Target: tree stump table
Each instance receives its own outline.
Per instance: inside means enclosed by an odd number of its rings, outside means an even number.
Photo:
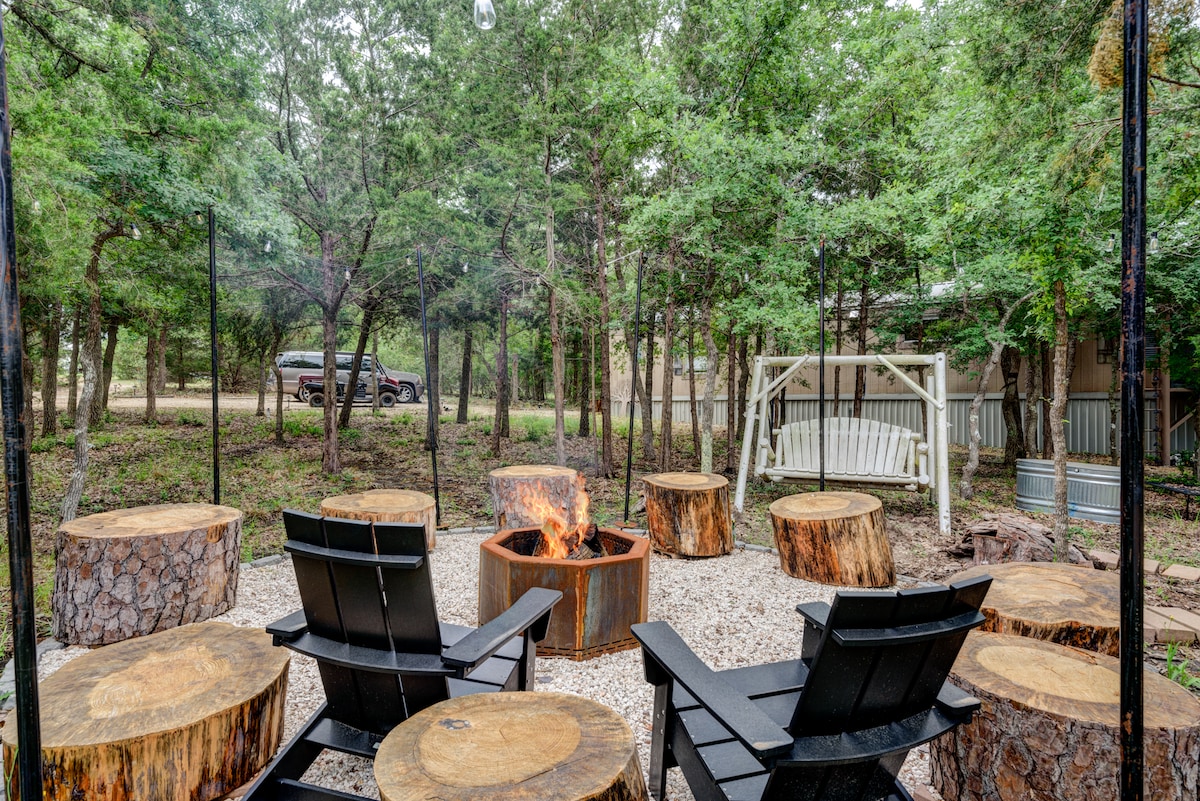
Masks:
[[[489,474],[489,486],[493,502],[494,521],[498,530],[540,527],[546,519],[546,504],[569,524],[575,523],[581,496],[586,497],[584,477],[574,469],[550,465],[516,465],[492,470]],[[585,505],[582,510],[586,516],[587,510]]]
[[[933,785],[947,801],[1106,801],[1119,797],[1119,713],[1120,663],[1116,658],[1030,638],[974,631],[967,639],[951,673],[953,682],[982,701],[982,708],[972,721],[931,742],[930,760]],[[1145,797],[1161,801],[1197,798],[1200,751],[1200,702],[1178,684],[1150,670],[1144,670],[1144,716]]]
[[[105,645],[190,623],[203,621],[227,611],[235,604],[240,556],[242,512],[230,507],[199,503],[144,506],[98,513],[64,523],[57,532],[55,582],[52,600],[52,629],[55,638],[66,643],[89,646]]]
[[[988,618],[981,630],[1030,637],[1093,651],[1115,657],[1119,656],[1120,592],[1119,574],[1061,563],[1035,562],[1029,563],[1014,562],[1005,564],[980,565],[963,571],[950,578],[951,583],[987,573],[994,578],[981,610]]]
[[[505,692],[462,696],[425,709],[395,728],[381,744],[373,766],[382,801],[476,801],[483,798],[495,801],[647,801],[647,792],[631,729],[613,710],[579,696],[547,692]]]
[[[860,587],[883,587],[895,584],[895,568],[886,532],[881,501],[873,496],[855,492],[832,491],[796,494],[775,500],[769,508],[782,570],[788,575],[826,584]]]
[[[706,473],[673,472],[645,476],[646,511],[651,544],[656,551],[674,556],[707,557],[728,554],[733,548],[732,526],[727,479],[722,476]]]
[[[322,501],[319,513],[324,516],[375,522],[419,523],[425,526],[427,548],[432,549],[436,546],[436,503],[432,496],[420,492],[398,489],[373,489],[358,493],[329,497]]]
[[[44,796],[47,801],[145,801],[203,801],[219,797],[245,784],[269,762],[281,742],[287,679],[288,651],[273,646],[266,632],[209,621],[119,643],[79,656],[39,684]],[[11,775],[18,745],[14,710],[2,731],[5,775]]]

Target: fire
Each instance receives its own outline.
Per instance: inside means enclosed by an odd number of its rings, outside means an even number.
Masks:
[[[580,487],[576,501],[575,519],[571,521],[566,520],[563,511],[553,505],[545,494],[532,486],[520,487],[520,499],[526,510],[531,516],[540,517],[543,521],[541,528],[544,549],[540,555],[548,558],[565,559],[580,547],[588,533],[590,522],[588,511],[590,503],[590,499],[586,491]]]

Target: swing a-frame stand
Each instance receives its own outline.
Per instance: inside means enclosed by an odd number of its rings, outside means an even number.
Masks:
[[[736,511],[743,512],[746,483],[753,459],[753,474],[776,481],[813,483],[828,482],[844,485],[930,492],[937,502],[939,534],[950,536],[949,468],[948,463],[948,418],[945,353],[936,354],[845,356],[756,357],[746,412],[746,420],[735,499]],[[926,403],[927,430],[922,434],[903,427],[872,420],[820,415],[817,420],[781,421],[772,429],[768,406],[802,368],[817,367],[821,361],[830,366],[874,366],[888,369]],[[925,366],[934,368],[922,388],[901,367]],[[768,378],[768,369],[783,369],[777,377]]]

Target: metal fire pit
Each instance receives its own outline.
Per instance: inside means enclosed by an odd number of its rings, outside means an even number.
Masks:
[[[555,559],[530,556],[542,533],[537,529],[503,530],[481,544],[479,575],[479,620],[481,625],[501,614],[527,590],[535,586],[563,591],[563,597],[551,615],[548,633],[537,649],[538,655],[567,656],[577,661],[638,646],[629,629],[632,624],[646,621],[648,609],[649,541],[616,530],[601,528],[598,533],[610,556],[581,560]]]

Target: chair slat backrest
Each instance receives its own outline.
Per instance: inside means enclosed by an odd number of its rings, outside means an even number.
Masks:
[[[992,579],[986,576],[945,587],[934,587],[886,592],[849,591],[837,593],[811,664],[810,673],[788,728],[796,736],[855,731],[899,720],[931,707],[971,626],[952,627],[947,622],[981,620],[977,613]]]
[[[368,564],[350,564],[293,551],[293,561],[309,632],[327,639],[385,652],[439,653],[441,645],[427,557],[416,569],[384,569]],[[384,733],[413,712],[447,697],[444,677],[402,678],[394,674],[319,664],[331,716],[356,728]],[[385,525],[374,526],[369,522],[320,517],[288,510],[283,513],[289,539],[327,548],[369,554],[397,554],[427,556],[423,526]]]

